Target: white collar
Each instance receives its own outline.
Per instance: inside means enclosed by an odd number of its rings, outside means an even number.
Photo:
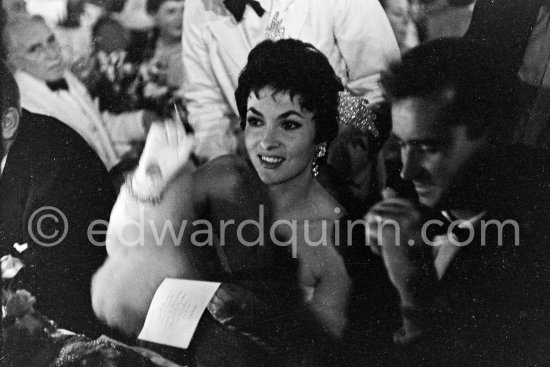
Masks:
[[[434,265],[439,279],[441,279],[454,258],[461,248],[461,246],[457,246],[449,242],[448,237],[445,235],[441,236],[436,236],[432,242],[438,246],[434,247],[435,251]],[[487,212],[484,211],[466,220],[461,220],[457,227],[460,228],[465,228],[470,227],[475,229],[479,224]],[[453,222],[452,216],[446,211],[442,211],[441,214],[451,222]]]
[[[0,163],[0,176],[1,176],[5,167],[7,159],[7,153],[2,159]]]
[[[465,228],[469,225],[470,225],[475,228],[476,226],[485,215],[487,213],[484,211],[473,216],[466,220],[460,220],[460,223],[456,226],[459,228]],[[452,217],[452,215],[447,211],[442,211],[441,213],[445,218],[451,222],[458,219]]]

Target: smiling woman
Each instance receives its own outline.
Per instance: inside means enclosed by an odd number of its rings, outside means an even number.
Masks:
[[[241,126],[245,131],[245,144],[251,160],[263,182],[269,185],[283,183],[290,179],[296,183],[301,180],[300,187],[308,188],[314,181],[310,174],[314,164],[318,166],[321,161],[325,162],[328,145],[336,136],[338,129],[337,115],[338,93],[343,89],[326,58],[312,46],[293,40],[281,42],[266,41],[257,46],[250,54],[247,65],[240,75],[238,87],[235,93],[237,105],[241,119]]]
[[[350,281],[342,260],[332,243],[332,234],[327,237],[323,230],[323,224],[332,229],[333,222],[341,216],[339,205],[314,178],[318,165],[325,163],[328,145],[336,136],[338,129],[337,111],[338,103],[338,93],[342,87],[326,57],[312,46],[296,40],[287,39],[279,42],[265,41],[252,50],[245,68],[241,74],[235,95],[244,130],[246,148],[250,159],[261,181],[267,185],[272,205],[274,220],[297,219],[299,234],[280,233],[284,238],[295,237],[299,262],[299,283],[308,295],[308,305],[324,326],[336,336],[341,336],[346,322],[345,312]],[[322,246],[312,247],[307,240],[322,241]]]
[[[291,99],[288,93],[277,95],[271,87],[265,87],[257,95],[251,94],[248,100],[248,110],[246,119],[245,142],[252,162],[262,181],[269,185],[275,185],[294,179],[301,175],[309,176],[315,151],[319,148],[314,144],[315,128],[313,118],[313,113],[302,109],[297,98]]]
[[[344,261],[334,243],[334,224],[344,213],[339,204],[315,179],[315,167],[324,162],[328,146],[338,132],[338,93],[342,87],[327,59],[311,45],[288,39],[275,42],[266,40],[253,50],[241,75],[236,93],[249,159],[236,156],[223,156],[196,169],[187,161],[194,141],[179,125],[166,124],[152,128],[138,168],[121,193],[112,213],[107,243],[109,258],[93,279],[94,310],[103,321],[136,335],[142,326],[151,300],[159,284],[167,277],[201,279],[224,282],[211,302],[194,341],[195,360],[202,365],[330,365],[347,322],[346,313],[352,285]],[[169,223],[190,223],[200,219],[208,222],[208,246],[196,246],[198,231],[188,226],[178,238],[163,236],[159,244],[158,229]],[[139,227],[143,246],[129,247],[115,234],[129,222],[141,218],[146,223],[155,223],[157,229]],[[248,225],[254,218],[258,226]]]

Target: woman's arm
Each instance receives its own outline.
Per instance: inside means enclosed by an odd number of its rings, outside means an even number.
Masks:
[[[162,281],[167,277],[201,278],[199,272],[193,265],[187,240],[187,221],[192,221],[196,216],[194,209],[192,190],[194,168],[187,162],[192,146],[192,139],[183,132],[183,127],[176,123],[155,124],[149,136],[139,165],[134,174],[123,187],[112,211],[106,240],[108,256],[107,260],[94,276],[92,282],[92,300],[95,314],[110,326],[118,328],[129,334],[137,334],[142,326],[154,293]]]
[[[351,290],[351,280],[346,270],[343,259],[332,245],[326,249],[330,254],[327,261],[321,263],[320,272],[316,275],[317,281],[312,298],[308,301],[308,306],[324,327],[325,327],[336,337],[342,337],[348,321],[347,316],[347,311]]]

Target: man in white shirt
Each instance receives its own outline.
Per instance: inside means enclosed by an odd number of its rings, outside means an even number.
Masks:
[[[150,123],[157,118],[154,113],[143,111],[114,115],[107,112],[101,113],[92,100],[85,87],[68,69],[63,60],[62,52],[53,32],[42,19],[22,16],[9,21],[2,36],[6,45],[8,62],[15,72],[15,77],[21,92],[21,103],[23,107],[33,112],[55,117],[77,131],[97,153],[108,169],[116,165],[131,148],[132,143],[144,140]]]
[[[399,50],[389,22],[378,0],[261,0],[257,1],[187,0],[184,14],[183,49],[184,82],[183,95],[187,103],[189,121],[195,128],[197,140],[197,156],[208,159],[236,151],[238,142],[234,132],[238,129],[238,115],[234,97],[238,75],[246,63],[247,57],[251,49],[266,38],[266,29],[281,20],[277,30],[284,28],[284,37],[299,39],[312,44],[327,56],[346,88],[356,95],[365,96],[373,105],[383,100],[378,85],[379,75],[389,62],[399,58]]]

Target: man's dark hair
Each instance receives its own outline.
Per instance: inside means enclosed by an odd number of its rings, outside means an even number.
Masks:
[[[239,76],[237,89],[235,95],[242,128],[244,129],[246,125],[247,104],[250,93],[257,93],[266,86],[273,89],[275,93],[288,93],[291,97],[298,96],[301,107],[315,114],[313,118],[316,130],[315,143],[330,142],[335,138],[338,132],[338,92],[343,90],[342,84],[336,75],[327,58],[311,44],[292,39],[285,39],[277,41],[266,40],[259,44],[250,52],[247,64]]]
[[[168,0],[147,0],[146,5],[146,12],[151,15],[153,15],[157,13],[161,5]],[[177,1],[184,1],[182,0],[174,0]]]
[[[417,97],[432,98],[446,101],[441,120],[450,125],[467,125],[468,137],[480,136],[494,129],[509,129],[503,125],[495,127],[496,124],[503,124],[511,119],[511,109],[515,83],[502,70],[495,66],[492,50],[479,41],[468,40],[456,38],[446,38],[428,42],[413,49],[404,55],[401,61],[391,65],[381,78],[382,87],[390,100],[399,100],[409,97]],[[494,136],[487,136],[491,139],[498,139]]]

